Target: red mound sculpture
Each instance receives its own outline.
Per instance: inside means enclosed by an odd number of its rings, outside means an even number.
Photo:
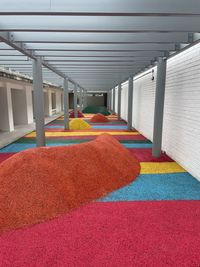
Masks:
[[[101,122],[109,122],[108,118],[106,118],[103,114],[99,113],[97,114],[96,114],[91,118],[90,122],[98,122],[96,123]]]
[[[128,184],[136,178],[140,171],[140,164],[116,139],[107,134],[103,134],[96,139],[86,143],[76,145],[59,147],[46,147],[31,149],[18,153],[5,161],[1,164],[0,173],[0,231],[13,229],[41,222],[58,216],[78,207],[83,204],[104,196],[110,192]]]
[[[75,118],[75,113],[73,109],[69,114],[69,118]],[[79,111],[78,111],[77,115],[78,113],[78,118],[81,118],[85,116]]]

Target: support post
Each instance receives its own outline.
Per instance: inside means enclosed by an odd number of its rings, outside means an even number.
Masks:
[[[128,127],[128,130],[131,130],[132,128],[132,117],[133,101],[133,77],[129,77],[128,84],[128,125],[127,123]]]
[[[69,129],[69,93],[68,80],[66,77],[64,80],[64,129],[67,130]]]
[[[153,157],[160,157],[161,153],[162,141],[162,135],[163,121],[164,101],[165,93],[166,73],[166,62],[167,61],[162,58],[158,58],[157,69],[156,89],[155,99],[154,118],[153,138],[153,142],[152,153]]]
[[[113,89],[113,100],[112,98],[113,102],[113,113],[115,113],[115,86]]]
[[[75,82],[74,87],[74,115],[76,119],[78,116],[77,101],[77,85]]]
[[[83,91],[81,87],[80,88],[79,101],[80,109],[81,113],[83,109]]]
[[[45,132],[44,127],[45,123],[44,120],[44,98],[43,87],[42,68],[41,59],[39,58],[35,59],[33,59],[33,82],[34,102],[34,107],[36,130],[36,143],[38,147],[43,146],[45,146]]]
[[[121,82],[118,86],[118,120],[122,119],[121,118]]]
[[[88,91],[84,90],[84,95],[83,104],[83,108],[86,108],[87,106],[87,92]]]

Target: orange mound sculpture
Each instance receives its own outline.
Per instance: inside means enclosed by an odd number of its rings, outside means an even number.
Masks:
[[[108,118],[106,118],[103,114],[99,113],[96,114],[91,118],[90,122],[98,122],[96,123],[101,122],[109,122]]]
[[[29,225],[36,224],[63,214],[88,202],[104,196],[110,192],[128,184],[136,178],[140,171],[140,166],[138,161],[116,139],[107,134],[103,134],[96,139],[86,143],[76,145],[59,147],[46,147],[31,149],[18,153],[1,164],[0,173],[0,231],[10,230]]]

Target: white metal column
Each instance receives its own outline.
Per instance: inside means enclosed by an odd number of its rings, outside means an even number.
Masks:
[[[82,112],[83,108],[83,90],[80,86],[79,102],[80,107],[80,111]]]
[[[77,85],[75,82],[74,87],[74,115],[76,119],[78,116],[77,101]]]
[[[121,116],[121,82],[118,86],[118,120],[120,120]]]
[[[131,130],[132,128],[132,118],[133,102],[133,77],[129,77],[128,84],[128,130]]]
[[[66,77],[64,80],[64,127],[67,131],[69,128],[69,95],[68,80]]]
[[[86,108],[87,106],[87,92],[88,91],[84,90],[83,103],[83,108]]]
[[[157,69],[156,89],[155,102],[154,117],[154,121],[153,140],[152,154],[154,157],[158,157],[161,155],[162,137],[163,120],[164,102],[165,93],[166,73],[166,59],[165,61],[162,57],[158,58]]]
[[[43,146],[45,146],[45,135],[44,124],[45,126],[44,117],[44,98],[43,87],[42,68],[41,59],[39,58],[33,60],[33,82],[34,102],[34,112],[36,128],[36,143],[38,147]]]
[[[107,93],[107,107],[110,112],[111,109],[111,92],[113,91],[109,90]]]
[[[112,98],[113,102],[113,113],[115,113],[115,88],[113,88],[113,100]]]

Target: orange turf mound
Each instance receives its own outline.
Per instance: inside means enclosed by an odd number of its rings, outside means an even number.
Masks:
[[[98,123],[103,122],[109,122],[108,118],[106,118],[103,114],[99,113],[97,114],[96,114],[91,118],[90,122],[98,122],[96,123],[100,122]]]
[[[18,153],[5,161],[1,164],[0,175],[0,231],[9,230],[41,222],[58,216],[78,207],[83,204],[104,196],[110,192],[128,184],[136,178],[140,171],[140,166],[138,161],[114,138],[107,134],[103,134],[94,140],[86,143],[71,146],[39,148],[31,149]]]

